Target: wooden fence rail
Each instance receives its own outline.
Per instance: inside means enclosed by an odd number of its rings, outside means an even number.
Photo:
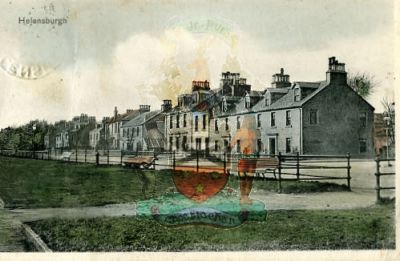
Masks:
[[[380,163],[383,162],[388,162],[388,164],[390,167],[389,162],[391,161],[395,161],[395,159],[394,158],[380,159],[379,155],[378,155],[375,160],[376,162],[376,174],[375,172],[376,180],[376,188],[375,186],[377,198],[377,203],[381,202],[382,200],[381,194],[381,190],[386,190],[395,189],[395,187],[382,187],[381,184],[381,176],[390,176],[395,175],[395,172],[381,172],[381,168]]]

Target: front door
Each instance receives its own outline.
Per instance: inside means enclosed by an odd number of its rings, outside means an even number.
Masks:
[[[275,137],[273,138],[269,138],[269,154],[271,155],[275,155],[276,153],[276,139]]]
[[[196,150],[199,151],[201,150],[201,138],[196,138]]]

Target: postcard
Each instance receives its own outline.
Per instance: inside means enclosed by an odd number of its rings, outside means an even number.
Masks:
[[[0,7],[0,196],[0,260],[65,259],[202,259],[309,259],[394,260],[399,258],[396,246],[396,152],[395,87],[398,82],[398,6],[395,1],[285,0],[156,1],[150,0],[83,1],[21,0],[1,2]]]

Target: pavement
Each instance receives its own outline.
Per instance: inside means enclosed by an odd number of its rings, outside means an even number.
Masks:
[[[136,216],[136,203],[125,203],[123,204],[112,204],[103,206],[93,207],[62,208],[48,208],[26,209],[14,209],[8,210],[9,215],[13,218],[17,219],[23,222],[28,222],[51,218],[61,218],[65,219],[78,218],[85,218],[108,217]]]

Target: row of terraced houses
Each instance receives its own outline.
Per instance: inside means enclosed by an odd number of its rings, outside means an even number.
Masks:
[[[335,57],[330,57],[328,63],[328,68],[325,79],[313,82],[296,81],[291,82],[290,77],[283,69],[273,75],[271,84],[261,91],[252,90],[250,84],[237,73],[226,72],[222,73],[218,88],[211,88],[209,81],[192,81],[191,93],[181,94],[177,97],[177,104],[173,106],[171,100],[164,100],[160,110],[151,111],[149,105],[142,105],[136,110],[128,110],[120,115],[116,107],[112,117],[105,117],[100,123],[91,123],[88,135],[88,146],[95,149],[104,148],[134,151],[163,150],[190,153],[201,151],[209,155],[220,155],[224,152],[239,153],[246,149],[252,152],[274,154],[281,152],[285,154],[297,153],[322,155],[343,154],[349,151],[353,156],[368,157],[374,155],[374,108],[351,88],[347,85],[347,75],[344,64],[337,61]],[[66,145],[73,148],[74,142],[62,144],[55,142],[58,147]],[[70,135],[71,141],[80,136],[72,131]],[[64,129],[59,127],[56,137],[60,136],[60,130]]]

